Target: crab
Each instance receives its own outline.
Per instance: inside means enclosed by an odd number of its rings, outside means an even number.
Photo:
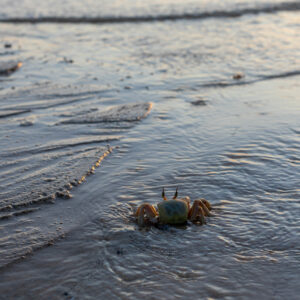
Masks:
[[[163,201],[157,204],[157,209],[155,206],[148,203],[141,204],[137,209],[134,215],[136,218],[139,226],[143,226],[150,223],[154,225],[159,224],[178,225],[186,223],[188,219],[192,222],[197,222],[201,224],[206,224],[205,216],[211,216],[210,210],[213,209],[211,205],[207,200],[203,199],[204,198],[195,200],[191,207],[191,202],[188,196],[178,199],[178,188],[176,188],[175,194],[171,200],[168,200],[165,195],[165,191],[163,187],[162,195]]]

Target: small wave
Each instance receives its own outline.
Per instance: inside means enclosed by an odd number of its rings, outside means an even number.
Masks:
[[[117,23],[133,23],[150,22],[165,21],[188,20],[214,18],[231,18],[240,17],[244,15],[254,15],[262,13],[274,13],[282,11],[295,11],[300,10],[300,2],[287,2],[276,5],[267,5],[259,7],[248,8],[232,10],[224,10],[208,12],[175,14],[157,15],[126,16],[110,16],[88,17],[65,17],[55,16],[31,17],[20,17],[0,19],[0,22],[5,23],[92,23],[96,24]]]
[[[30,100],[23,104],[24,103],[18,103],[13,106],[6,106],[2,108],[5,111],[13,110],[15,109],[21,111],[30,111],[40,109],[46,109],[55,107],[59,106],[68,105],[77,102],[84,101],[90,99],[90,97],[79,97],[74,96],[71,98],[62,99],[58,98],[55,98],[48,101],[46,97],[44,99],[38,100]]]
[[[300,75],[300,70],[297,70],[293,71],[282,73],[270,75],[267,75],[261,76],[261,80],[265,80],[281,78],[296,76]]]
[[[28,209],[22,209],[14,212],[10,212],[5,214],[0,214],[0,221],[3,220],[8,219],[15,216],[19,216],[27,214],[34,212],[35,212],[41,208],[30,208]],[[1,212],[5,211],[6,210],[2,208],[0,211]]]
[[[0,90],[0,118],[5,118],[32,111],[36,109],[46,109],[65,105],[69,105],[76,102],[86,101],[92,98],[101,96],[103,100],[103,95],[110,91],[108,90],[102,89],[97,86],[90,86],[86,87],[82,86],[70,85],[65,86],[56,84],[51,84],[46,82],[45,83],[29,85],[25,87],[17,88],[13,90],[7,89]]]
[[[35,228],[31,228],[27,226],[25,232],[16,232],[10,235],[7,235],[1,239],[0,264],[0,269],[1,271],[14,263],[18,262],[22,260],[27,256],[32,254],[34,251],[53,245],[55,241],[59,239],[64,238],[64,234],[60,228],[58,228],[54,231],[50,233],[50,235],[46,237],[42,235],[42,230]],[[14,242],[18,240],[18,243]],[[22,247],[18,246],[22,244]]]
[[[97,137],[99,138],[92,138],[70,139],[66,139],[62,142],[56,144],[52,144],[50,143],[47,145],[38,147],[30,148],[25,149],[27,148],[22,147],[22,149],[17,149],[13,148],[11,149],[7,149],[6,153],[2,153],[2,157],[14,157],[21,156],[27,154],[32,155],[50,152],[77,146],[84,146],[92,144],[105,143],[106,143],[118,140],[122,137],[120,136],[115,136],[111,135],[111,136],[106,135],[108,136]]]
[[[48,159],[47,163],[48,165],[46,173],[44,166],[40,166],[40,170],[33,172],[31,171],[29,175],[23,174],[20,171],[15,178],[14,177],[8,185],[4,181],[4,185],[0,186],[5,188],[6,192],[0,194],[3,201],[0,205],[0,212],[8,212],[3,215],[0,214],[0,220],[23,214],[20,209],[41,204],[54,203],[55,199],[59,198],[68,199],[72,197],[69,192],[73,187],[78,185],[85,181],[87,176],[93,174],[95,169],[100,165],[104,158],[112,152],[113,148],[109,147],[103,147],[89,154],[87,150],[77,155],[74,154],[69,160],[59,161],[50,166],[51,161]],[[14,196],[14,200],[15,201],[11,201],[11,193],[15,195],[19,190],[18,197]],[[28,189],[27,191],[22,182],[26,182]],[[46,177],[47,175],[50,180],[48,181]],[[28,193],[28,190],[35,191]],[[90,155],[90,159],[86,156]]]
[[[54,193],[48,196],[41,197],[33,199],[30,201],[19,202],[19,203],[2,206],[0,208],[0,213],[5,213],[7,214],[1,215],[0,220],[6,219],[11,217],[14,216],[20,215],[20,209],[25,208],[32,205],[35,205],[43,203],[54,203],[55,197],[55,191]],[[35,211],[39,208],[35,208],[26,211],[31,212]],[[12,211],[13,210],[19,210],[11,213],[6,213]]]
[[[282,73],[277,74],[265,75],[261,75],[257,76],[257,78],[252,80],[248,80],[242,79],[243,80],[225,81],[216,81],[205,83],[198,85],[199,87],[210,88],[214,88],[221,87],[221,88],[225,87],[229,87],[243,85],[247,85],[262,81],[270,80],[275,79],[291,77],[300,75],[300,70],[293,70],[295,71],[290,71]]]
[[[3,90],[0,95],[3,100],[7,99],[12,100],[23,100],[24,96],[29,97],[34,100],[48,100],[62,98],[80,98],[89,97],[93,96],[102,95],[106,92],[109,92],[109,90],[95,86],[87,86],[89,87],[74,85],[70,85],[72,84],[66,86],[57,84],[53,84],[49,82],[43,82],[18,88],[12,91]]]
[[[7,109],[9,110],[4,110],[0,111],[0,118],[3,118],[13,116],[19,115],[25,113],[31,112],[31,110],[29,109],[13,110],[15,109]]]

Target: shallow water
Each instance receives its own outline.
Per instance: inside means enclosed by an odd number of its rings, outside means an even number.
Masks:
[[[0,232],[1,298],[78,299],[98,298],[133,299],[231,298],[296,299],[300,291],[298,286],[300,249],[299,238],[299,161],[299,121],[300,67],[298,2],[289,2],[295,10],[278,9],[267,13],[246,13],[238,18],[204,18],[157,22],[127,22],[120,24],[28,24],[2,23],[0,29],[0,43],[11,43],[13,47],[0,50],[2,61],[15,60],[24,62],[22,68],[9,76],[0,76],[0,149],[1,153]],[[221,7],[217,1],[172,5],[168,2],[144,2],[140,5],[124,4],[124,10],[115,1],[116,9],[111,15],[111,2],[103,4],[102,13],[95,13],[94,1],[86,11],[79,9],[76,1],[70,1],[69,15],[61,5],[51,11],[47,5],[35,8],[34,1],[17,11],[6,4],[1,16],[26,18],[52,16],[125,16],[170,15],[222,10],[239,11],[249,7],[260,12],[261,2],[227,1]],[[136,206],[146,201],[154,204],[160,201],[161,190],[164,186],[170,198],[177,185],[181,196],[188,195],[193,199],[203,197],[213,203],[214,214],[204,227],[190,224],[182,227],[150,228],[139,229],[130,215]],[[131,108],[118,110],[117,119],[105,110],[120,105]],[[143,103],[153,103],[152,109],[145,114]],[[283,5],[281,1],[267,1],[262,5]],[[141,103],[142,111],[132,109],[134,103]],[[239,80],[232,79],[237,72],[245,76]],[[99,160],[100,168],[93,169]]]

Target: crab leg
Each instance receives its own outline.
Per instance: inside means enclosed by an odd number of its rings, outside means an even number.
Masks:
[[[199,200],[195,200],[194,203],[197,202],[202,208],[205,213],[205,216],[211,216],[211,213],[209,212],[209,208],[208,208],[203,200],[207,201],[205,199],[201,199]]]
[[[209,203],[210,202],[203,198],[199,199],[203,202],[208,209],[209,210],[213,209],[212,208],[211,204]]]
[[[134,214],[135,217],[137,218],[139,216],[141,209],[142,205],[140,205],[137,209],[135,213]]]
[[[153,205],[147,203],[143,203],[145,204],[140,205],[137,210],[135,214],[136,218],[137,216],[138,223],[140,226],[144,226],[145,222],[145,214],[147,219],[149,219],[151,223],[155,223],[157,222],[157,218],[156,217],[158,214],[156,210]]]
[[[205,215],[204,211],[201,206],[199,202],[200,201],[195,201],[192,206],[192,207],[189,212],[189,216],[188,214],[189,219],[193,222],[200,220],[202,224],[205,224],[206,222],[204,216]]]

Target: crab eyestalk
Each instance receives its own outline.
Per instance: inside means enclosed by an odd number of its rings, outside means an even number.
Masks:
[[[166,196],[165,195],[165,191],[163,186],[162,195],[163,200],[167,200]]]
[[[176,187],[176,189],[175,193],[173,197],[173,201],[174,200],[177,198],[178,194],[178,187]]]

